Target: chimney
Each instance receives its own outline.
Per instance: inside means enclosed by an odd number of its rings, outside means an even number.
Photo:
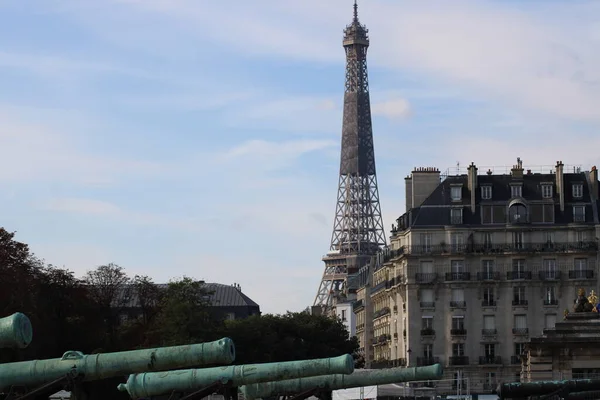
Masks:
[[[598,171],[596,167],[597,166],[592,166],[590,173],[589,171],[589,176],[591,195],[593,199],[598,199]]]
[[[406,178],[406,184],[407,206],[409,205],[408,196],[410,191],[410,203],[411,207],[406,209],[407,211],[411,208],[419,207],[433,192],[440,185],[440,171],[434,167],[419,167],[414,169],[413,170],[411,176]]]
[[[404,211],[408,212],[413,206],[412,189],[412,178],[410,175],[405,178],[405,206],[406,210]]]
[[[477,172],[478,170],[473,161],[468,168],[468,189],[470,192],[471,205],[471,209],[472,213],[475,213],[476,198],[477,180]]]
[[[523,170],[522,161],[518,156],[517,160],[517,164],[512,166],[514,167],[511,170],[512,177],[516,179],[522,179],[523,177]]]
[[[558,195],[559,193],[560,208],[561,212],[564,212],[564,208],[565,204],[564,199],[564,186],[563,171],[564,165],[561,161],[557,161],[556,168],[556,188]]]

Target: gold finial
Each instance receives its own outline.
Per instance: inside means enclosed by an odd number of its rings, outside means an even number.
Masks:
[[[578,296],[585,296],[585,294],[586,294],[584,289],[583,288],[579,288],[581,289],[578,289]]]
[[[566,319],[569,314],[569,310],[567,309],[565,309],[564,312],[564,319]]]
[[[593,305],[595,306],[597,304],[598,300],[598,296],[596,295],[594,290],[591,290],[591,291],[588,297],[588,301]]]

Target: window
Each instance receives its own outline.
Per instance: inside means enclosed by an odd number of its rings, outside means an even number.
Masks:
[[[525,291],[525,287],[523,286],[518,286],[513,288],[513,305],[527,305],[527,303]]]
[[[460,186],[452,186],[451,189],[451,197],[452,201],[460,201],[462,198],[462,187]]]
[[[583,185],[581,184],[573,184],[572,189],[572,193],[574,198],[582,198],[583,196]]]
[[[485,386],[489,387],[490,389],[494,388],[495,390],[496,380],[496,373],[494,372],[486,372],[485,379]]]
[[[511,185],[511,196],[514,197],[522,197],[522,186],[520,185]]]
[[[543,184],[542,187],[542,197],[545,198],[552,198],[553,194],[553,188],[551,184]]]
[[[528,332],[527,325],[527,319],[526,315],[515,315],[514,318],[514,327],[513,332],[522,334]]]
[[[495,344],[489,344],[489,343],[484,345],[484,353],[486,357],[487,358],[491,358],[495,357],[495,351],[496,347]]]
[[[462,208],[454,208],[450,210],[451,212],[451,224],[462,224],[462,210],[463,212]]]
[[[346,310],[341,310],[341,318],[342,322],[345,322],[347,320],[346,315]]]
[[[462,316],[453,316],[452,319],[452,329],[455,330],[464,330],[464,317]]]
[[[494,261],[492,260],[483,260],[482,263],[482,279],[486,280],[490,280],[495,279],[494,274]]]
[[[465,272],[464,263],[464,261],[462,260],[452,260],[451,263],[451,271],[453,274],[457,274]]]
[[[515,355],[518,356],[525,354],[525,343],[515,343]]]
[[[583,271],[587,270],[587,259],[583,258],[578,258],[574,260],[574,267],[575,271]]]
[[[495,316],[493,315],[484,315],[483,324],[484,322],[484,331],[488,333],[495,333],[496,329],[495,322]]]
[[[432,330],[433,328],[433,317],[431,316],[423,316],[422,319],[422,329],[425,330]]]
[[[485,287],[483,290],[483,305],[486,306],[494,306],[495,304],[494,288],[492,287]]]
[[[548,244],[552,245],[554,242],[554,233],[552,232],[546,232],[545,235],[545,240],[546,244]]]
[[[452,355],[460,357],[465,355],[465,347],[464,343],[453,343],[452,346]]]
[[[462,233],[452,233],[451,235],[451,239],[452,251],[457,252],[462,251],[464,248],[464,237]]]
[[[434,301],[434,290],[432,289],[421,289],[421,294],[420,292],[421,299],[422,300],[420,301],[433,303]]]
[[[423,345],[423,357],[427,359],[429,359],[433,358],[433,345],[431,344],[427,344]]]
[[[555,287],[553,286],[549,286],[545,288],[544,303],[544,305],[554,305],[558,304],[556,294]]]
[[[556,260],[554,259],[545,259],[544,261],[543,259],[544,269],[545,279],[557,279],[558,277],[556,265]]]
[[[224,319],[229,320],[234,320],[235,318],[235,314],[233,313],[227,313],[226,318]]]
[[[484,248],[487,249],[491,249],[493,245],[492,237],[493,237],[491,232],[487,232],[483,233],[483,240]]]
[[[556,314],[546,314],[545,317],[545,328],[548,329],[552,329],[555,327],[556,321]]]
[[[527,208],[522,204],[518,203],[513,205],[509,207],[509,213],[510,223],[526,223],[527,221]]]
[[[423,274],[432,274],[434,273],[433,262],[431,261],[421,261],[420,264],[420,272]]]
[[[465,306],[465,302],[464,289],[452,289],[451,294],[451,307],[463,307]]]
[[[523,237],[524,239],[524,233],[520,231],[521,232],[513,232],[513,238],[514,248],[518,250],[524,248],[523,241],[524,243]]]
[[[576,241],[580,243],[584,242],[588,240],[587,238],[588,236],[586,231],[577,231],[576,234]]]
[[[486,199],[487,200],[492,198],[492,187],[490,186],[482,186],[481,189],[481,195],[482,199]]]
[[[432,241],[432,237],[431,233],[422,233],[420,234],[420,238],[421,250],[424,252],[429,252],[433,249],[431,249]]]
[[[584,222],[585,220],[585,207],[583,206],[573,206],[573,218],[574,222]]]

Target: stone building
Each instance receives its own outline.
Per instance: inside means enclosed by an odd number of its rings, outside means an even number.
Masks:
[[[545,329],[541,336],[532,337],[525,347],[525,353],[523,357],[522,382],[528,382],[544,380],[587,379],[600,379],[600,315],[595,307],[598,303],[598,299],[593,290],[588,298],[584,297],[585,292],[582,288],[580,294],[572,312],[566,312],[562,321],[558,321],[554,328]],[[588,304],[588,309],[584,306]]]
[[[474,163],[469,166],[466,174],[442,176],[436,168],[416,168],[406,180],[406,210],[392,230],[390,242],[373,269],[369,290],[373,316],[364,324],[372,326],[373,366],[394,365],[423,366],[439,362],[445,366],[445,379],[453,382],[449,390],[467,387],[471,393],[490,393],[499,381],[514,381],[520,379],[521,357],[530,336],[541,334],[544,328],[552,328],[576,296],[576,288],[596,285],[598,270],[598,239],[600,235],[598,173],[595,167],[586,172],[574,168],[572,172],[560,162],[542,172],[525,170],[519,158],[509,173],[497,174],[490,170],[480,175]],[[357,335],[361,335],[359,328],[362,322],[357,317]]]

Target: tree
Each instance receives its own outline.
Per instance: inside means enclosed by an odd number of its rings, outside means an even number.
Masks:
[[[205,288],[203,282],[184,277],[179,281],[170,281],[160,300],[158,313],[155,318],[153,324],[154,328],[152,334],[155,341],[162,345],[176,345],[201,342],[210,339],[214,323],[211,319],[208,306],[211,293]]]
[[[90,298],[93,302],[99,314],[104,319],[106,339],[103,344],[111,349],[115,349],[118,345],[117,336],[117,329],[119,325],[119,317],[123,309],[131,301],[130,292],[130,279],[125,272],[123,268],[113,263],[97,267],[94,271],[88,271],[84,279]]]
[[[159,309],[161,292],[158,286],[154,283],[150,277],[136,275],[133,280],[131,294],[134,303],[136,303],[140,310],[140,315],[136,315],[136,318],[130,320],[122,324],[120,328],[120,343],[123,348],[128,349],[133,348],[146,347],[152,343],[152,336],[148,334],[151,330],[156,315]]]
[[[340,320],[327,317],[308,314],[303,312],[295,313],[288,312],[284,315],[275,315],[253,316],[246,319],[227,321],[221,335],[231,337],[236,345],[236,364],[264,362],[276,362],[339,356],[345,354],[356,354],[359,346],[357,337],[350,338],[346,328]]]

